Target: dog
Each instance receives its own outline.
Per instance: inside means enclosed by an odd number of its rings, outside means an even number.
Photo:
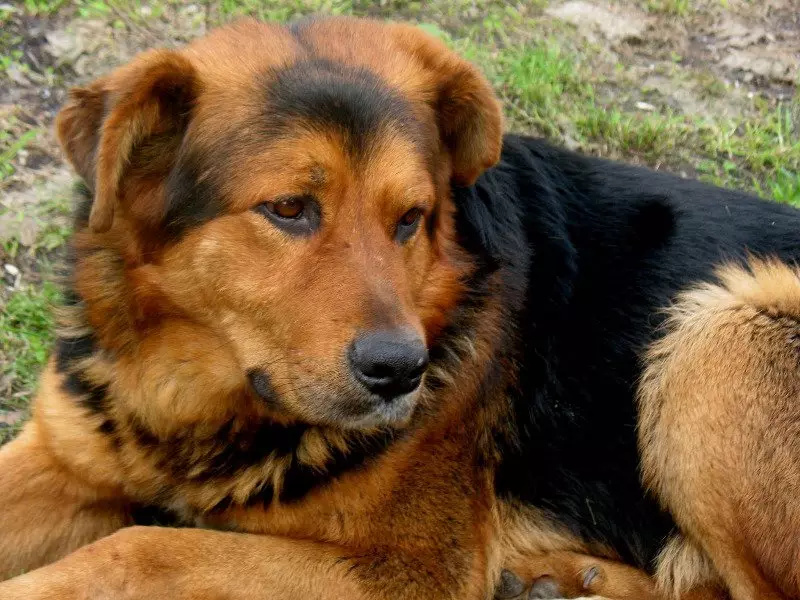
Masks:
[[[41,379],[31,421],[0,456],[0,599],[158,598],[415,599],[603,596],[620,599],[800,598],[798,356],[800,333],[800,212],[789,207],[651,170],[576,154],[539,139],[504,134],[500,105],[478,69],[414,26],[333,17],[281,26],[245,20],[219,29],[180,50],[152,50],[71,95],[55,126],[66,155],[81,179],[69,271],[56,346]]]

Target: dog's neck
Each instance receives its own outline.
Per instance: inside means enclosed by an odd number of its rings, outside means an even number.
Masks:
[[[189,503],[189,513],[209,513],[233,505],[269,505],[275,498],[284,503],[295,501],[344,472],[363,468],[385,453],[398,440],[412,435],[443,410],[462,412],[474,400],[468,390],[480,387],[480,369],[492,367],[485,359],[493,351],[486,347],[486,337],[472,326],[478,306],[465,305],[460,315],[448,326],[432,351],[432,360],[419,409],[407,429],[357,432],[278,419],[258,407],[250,390],[225,378],[224,364],[208,371],[198,370],[196,356],[214,347],[214,340],[169,339],[186,333],[181,328],[154,330],[152,339],[124,335],[131,340],[121,353],[102,345],[102,337],[88,323],[86,301],[72,292],[60,312],[60,326],[54,364],[61,377],[62,388],[84,412],[96,435],[111,439],[121,463],[131,470],[138,501],[167,506]],[[469,383],[453,375],[464,370],[464,365],[473,365]],[[458,407],[442,406],[458,390]],[[180,341],[180,355],[170,354]]]

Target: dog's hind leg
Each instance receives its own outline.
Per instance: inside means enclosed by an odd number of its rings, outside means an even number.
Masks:
[[[114,489],[97,485],[88,469],[84,473],[77,472],[74,465],[68,466],[51,451],[40,410],[34,420],[28,424],[18,438],[0,449],[0,581],[56,560],[76,549],[131,523],[126,506],[118,500]],[[80,436],[80,430],[73,430],[74,435],[82,440],[84,453],[93,443],[89,435]],[[41,396],[51,391],[49,374],[43,378]],[[59,425],[70,428],[69,415],[63,414],[65,421]],[[102,466],[96,462],[95,469]]]
[[[778,263],[753,262],[750,270],[732,268],[722,269],[720,285],[707,285],[684,294],[676,305],[666,336],[653,347],[640,389],[640,441],[645,481],[675,518],[687,542],[706,555],[735,600],[800,598],[800,279],[793,269]],[[680,595],[680,586],[672,586],[673,595]]]

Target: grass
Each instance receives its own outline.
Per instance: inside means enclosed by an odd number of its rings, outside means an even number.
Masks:
[[[667,14],[667,15],[684,16],[688,14],[692,8],[692,0],[647,0],[644,4],[644,6],[649,12]]]
[[[227,21],[240,16],[252,16],[271,21],[287,21],[302,16],[314,13],[320,13],[332,15],[344,15],[353,13],[354,5],[353,0],[221,0],[219,8],[223,20]]]
[[[11,260],[17,258],[24,244],[24,251],[30,256],[46,262],[48,254],[62,247],[66,242],[71,234],[70,221],[71,207],[69,190],[54,194],[41,193],[41,199],[37,204],[16,208],[5,209],[5,216],[9,216],[18,223],[22,223],[26,219],[34,222],[37,226],[36,238],[30,241],[23,239],[21,228],[17,233],[6,238],[3,242],[2,249]]]
[[[754,186],[757,193],[763,197],[771,198],[779,202],[785,203],[800,207],[800,173],[790,171],[783,168],[778,171],[775,177],[770,180],[763,185],[759,181],[754,181]]]
[[[11,295],[0,315],[0,356],[7,357],[0,365],[0,379],[10,383],[0,401],[0,410],[26,411],[29,400],[35,387],[40,370],[47,358],[53,338],[53,321],[51,309],[59,297],[57,286],[48,282],[41,286],[28,286]],[[0,443],[16,434],[16,425],[0,428]]]
[[[362,0],[214,0],[212,12],[220,23],[245,15],[281,22],[314,13],[387,16],[414,20],[485,71],[505,106],[509,129],[545,136],[591,153],[683,172],[710,182],[752,192],[800,207],[800,104],[794,107],[754,97],[739,118],[684,113],[659,102],[659,95],[642,89],[642,74],[631,70],[635,60],[619,55],[616,68],[602,62],[604,48],[586,43],[574,28],[546,19],[547,0],[508,2],[501,0],[383,0],[379,3]],[[0,397],[0,410],[25,407],[52,340],[49,306],[58,297],[53,285],[45,285],[27,285],[10,295],[0,317],[0,375],[11,384],[8,400]],[[133,23],[132,35],[157,18],[163,23],[182,3],[178,0],[26,0],[18,4],[28,17],[56,16],[69,13],[70,18],[104,20],[121,28]],[[43,223],[34,245],[25,248],[13,236],[2,249],[12,262],[24,254],[45,257],[62,246],[70,231],[62,218],[69,204],[59,196],[27,209],[19,218],[35,218]],[[688,82],[712,105],[733,92],[714,70],[689,62],[674,52],[656,63],[655,72],[676,81]],[[20,153],[41,133],[33,128],[21,133],[16,125],[0,133],[0,181],[14,179]],[[703,4],[687,0],[640,0],[635,3],[653,18],[692,20]],[[27,67],[11,33],[0,33],[0,86],[7,68]],[[0,9],[0,25],[14,17],[8,4]],[[643,111],[635,101],[645,100],[654,106]]]
[[[504,101],[512,127],[561,140],[598,154],[679,170],[683,164],[697,165],[701,180],[753,192],[782,201],[798,204],[796,187],[800,170],[800,126],[789,107],[782,105],[775,106],[754,98],[752,110],[746,115],[737,119],[705,117],[678,114],[669,109],[653,112],[643,112],[602,97],[598,89],[609,84],[607,80],[593,75],[591,62],[583,55],[564,49],[558,39],[547,38],[503,49],[487,58],[479,48],[470,53],[489,75]]]
[[[15,171],[13,160],[21,150],[25,148],[38,135],[39,131],[35,129],[26,130],[21,136],[15,138],[7,131],[0,131],[0,181],[12,175]]]
[[[4,369],[3,375],[11,375],[14,382],[12,390],[12,400],[16,393],[33,387],[40,367],[46,358],[52,338],[53,321],[51,315],[51,306],[58,298],[57,288],[52,282],[47,282],[40,287],[27,286],[11,296],[0,316],[0,345],[5,355],[12,358]]]
[[[67,4],[67,0],[24,0],[24,7],[26,11],[33,16],[48,15],[53,13],[62,7]]]

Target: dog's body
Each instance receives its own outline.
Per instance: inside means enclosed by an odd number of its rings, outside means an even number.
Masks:
[[[494,246],[498,264],[508,265],[510,282],[525,283],[524,299],[515,307],[506,301],[519,340],[513,351],[520,352],[517,391],[508,393],[513,403],[513,430],[520,432],[516,438],[502,439],[496,487],[502,498],[508,495],[530,505],[549,509],[581,537],[612,547],[626,560],[644,569],[653,564],[673,524],[642,492],[638,468],[635,397],[646,350],[657,336],[666,312],[679,293],[701,282],[714,280],[716,267],[731,261],[741,265],[747,254],[774,256],[792,262],[800,259],[800,211],[674,176],[568,153],[536,140],[506,137],[503,161],[476,184],[476,191],[462,192],[455,202],[477,221],[478,232],[467,239],[488,239]],[[482,221],[484,211],[501,217]],[[518,475],[537,464],[524,479]]]
[[[743,265],[748,254],[792,262],[800,258],[800,212],[742,194],[561,150],[538,140],[507,136],[501,142],[499,112],[487,85],[472,68],[414,29],[336,19],[283,29],[248,22],[219,32],[182,53],[152,54],[78,94],[60,117],[59,132],[70,159],[90,186],[78,215],[72,286],[55,355],[44,376],[31,425],[0,454],[0,574],[8,577],[47,563],[136,521],[142,507],[157,508],[185,523],[238,533],[156,527],[123,529],[48,566],[0,585],[0,598],[132,597],[137,598],[485,598],[500,578],[497,597],[514,597],[534,585],[534,593],[599,594],[621,599],[658,597],[648,571],[682,597],[798,597],[797,549],[776,550],[769,545],[800,526],[795,500],[798,457],[791,434],[799,419],[797,353],[800,279],[781,264],[729,271],[722,285],[689,294],[664,331],[665,310],[683,293],[714,279],[715,268],[730,262]],[[785,429],[772,453],[756,451],[772,436],[766,415],[778,409]],[[384,363],[365,366],[365,339]],[[782,469],[789,481],[776,483],[764,468]],[[759,410],[732,411],[741,396]],[[783,367],[771,370],[760,356],[767,351]],[[414,368],[430,360],[423,384]],[[396,372],[409,355],[415,358],[402,377]]]

